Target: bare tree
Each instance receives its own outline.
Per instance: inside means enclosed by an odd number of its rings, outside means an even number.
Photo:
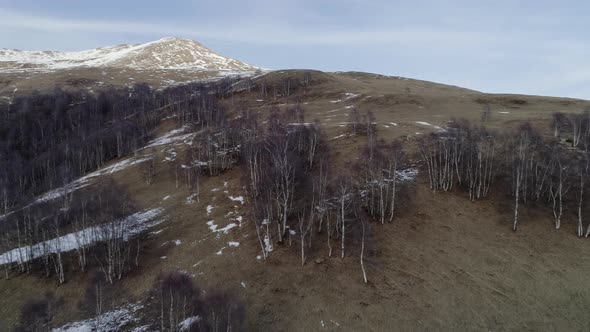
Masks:
[[[354,194],[354,189],[352,183],[350,182],[350,178],[344,176],[340,176],[337,181],[336,188],[336,196],[338,207],[338,221],[340,229],[341,245],[341,258],[345,258],[345,241],[346,235],[347,217],[350,212],[350,208],[355,199]]]
[[[353,135],[357,135],[362,129],[362,118],[360,113],[358,109],[353,107],[348,116],[348,128]]]
[[[484,104],[482,110],[481,122],[484,123],[488,122],[490,120],[492,112],[492,109],[490,105],[488,104]]]
[[[138,164],[139,170],[143,177],[146,184],[150,185],[152,182],[156,172],[157,161],[156,156],[156,151],[153,147],[149,154],[146,154],[143,156],[144,160]]]
[[[394,141],[391,145],[390,149],[386,152],[387,154],[387,162],[388,180],[389,186],[387,186],[387,190],[386,195],[389,199],[389,222],[393,221],[395,214],[397,185],[398,179],[397,175],[398,167],[405,159],[404,152],[401,143],[398,141]]]
[[[52,251],[55,253],[52,257],[57,278],[60,284],[62,284],[65,282],[65,278],[64,269],[61,250],[61,237],[60,233],[61,223],[60,215],[58,214],[53,217],[53,229],[55,237],[51,242],[54,247]]]
[[[563,128],[569,124],[569,121],[566,115],[560,112],[556,112],[552,114],[551,125],[551,129],[552,127],[554,137],[557,138],[561,137],[561,133]]]
[[[522,198],[525,202],[530,190],[531,166],[534,161],[534,154],[537,149],[538,135],[534,130],[530,124],[523,124],[518,130],[511,144],[512,156],[512,164],[514,204],[514,209],[513,230],[517,231],[519,203]]]
[[[583,114],[570,114],[569,117],[569,122],[571,123],[573,131],[572,144],[573,147],[577,147],[580,141],[582,133],[586,130],[585,129],[587,120],[587,115]]]
[[[304,208],[300,211],[298,215],[299,229],[300,241],[301,257],[301,261],[302,267],[305,263],[307,258],[305,254],[305,246],[306,238],[308,234],[312,228],[314,220],[314,210],[312,205],[311,209]],[[312,199],[312,204],[314,203]]]
[[[360,254],[360,263],[365,284],[368,283],[367,274],[365,269],[364,260],[365,247],[366,233],[366,227],[367,227],[365,218],[363,216],[359,215],[359,219],[362,229],[361,247]]]
[[[283,242],[283,238],[287,231],[287,222],[292,204],[296,181],[297,159],[289,147],[291,143],[287,135],[283,137],[275,136],[271,140],[267,141],[267,146],[266,148],[269,153],[273,167],[271,175],[273,182],[273,190],[276,196],[274,198],[276,203],[279,208],[279,213],[281,221],[279,225],[279,242]]]
[[[577,168],[577,176],[579,180],[578,185],[578,202],[577,215],[578,219],[577,226],[577,236],[580,237],[584,236],[583,212],[583,208],[585,199],[585,188],[586,182],[589,172],[589,168],[590,164],[587,151],[585,152],[583,157],[578,161]],[[590,225],[586,236],[590,235]]]

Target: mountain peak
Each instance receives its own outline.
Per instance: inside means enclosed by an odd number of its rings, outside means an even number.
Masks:
[[[156,41],[157,42],[197,42],[193,40],[180,37],[163,37]]]
[[[194,71],[220,71],[243,72],[256,71],[257,67],[218,54],[193,40],[177,37],[166,37],[155,41],[143,44],[111,46],[76,52],[42,51],[25,51],[4,49],[0,50],[0,71],[21,71],[42,70],[47,71],[80,67],[92,67],[129,68],[140,70],[168,69]]]

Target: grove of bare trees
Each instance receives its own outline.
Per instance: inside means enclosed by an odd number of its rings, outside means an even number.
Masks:
[[[532,205],[550,208],[553,217],[555,229],[560,229],[567,210],[576,217],[576,234],[580,237],[590,235],[590,225],[584,224],[585,206],[585,189],[589,173],[590,131],[590,118],[587,113],[573,114],[554,113],[551,122],[551,136],[545,136],[537,129],[529,123],[523,123],[514,130],[505,132],[492,131],[483,127],[474,126],[463,120],[453,120],[444,132],[434,133],[422,138],[418,142],[419,151],[428,171],[430,186],[433,191],[448,191],[456,187],[468,192],[470,200],[477,200],[487,197],[494,188],[506,188],[513,201],[512,229],[516,231],[520,222],[520,205]]]

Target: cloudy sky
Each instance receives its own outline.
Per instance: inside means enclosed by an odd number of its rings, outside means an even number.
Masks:
[[[93,1],[65,0],[42,1],[34,0],[0,0],[0,48],[13,48],[30,50],[79,50],[121,43],[141,43],[169,36],[194,39],[222,54],[267,68],[310,68],[328,71],[353,70],[403,76],[457,85],[487,92],[504,92],[590,98],[590,1],[506,0],[487,1],[443,0],[384,1],[354,0],[267,0],[257,1],[171,0],[165,1],[111,0]]]

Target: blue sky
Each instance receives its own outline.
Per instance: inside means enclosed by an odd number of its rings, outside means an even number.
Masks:
[[[77,50],[124,43],[141,43],[169,36],[194,39],[224,55],[267,68],[310,68],[328,71],[347,70],[363,71],[402,76],[456,85],[487,92],[503,92],[590,98],[590,1],[503,0],[457,1],[450,0],[382,1],[343,0],[335,1],[310,0],[216,1],[135,1],[110,0],[94,1],[66,0],[43,1],[19,0],[0,0],[0,48],[68,50]]]

